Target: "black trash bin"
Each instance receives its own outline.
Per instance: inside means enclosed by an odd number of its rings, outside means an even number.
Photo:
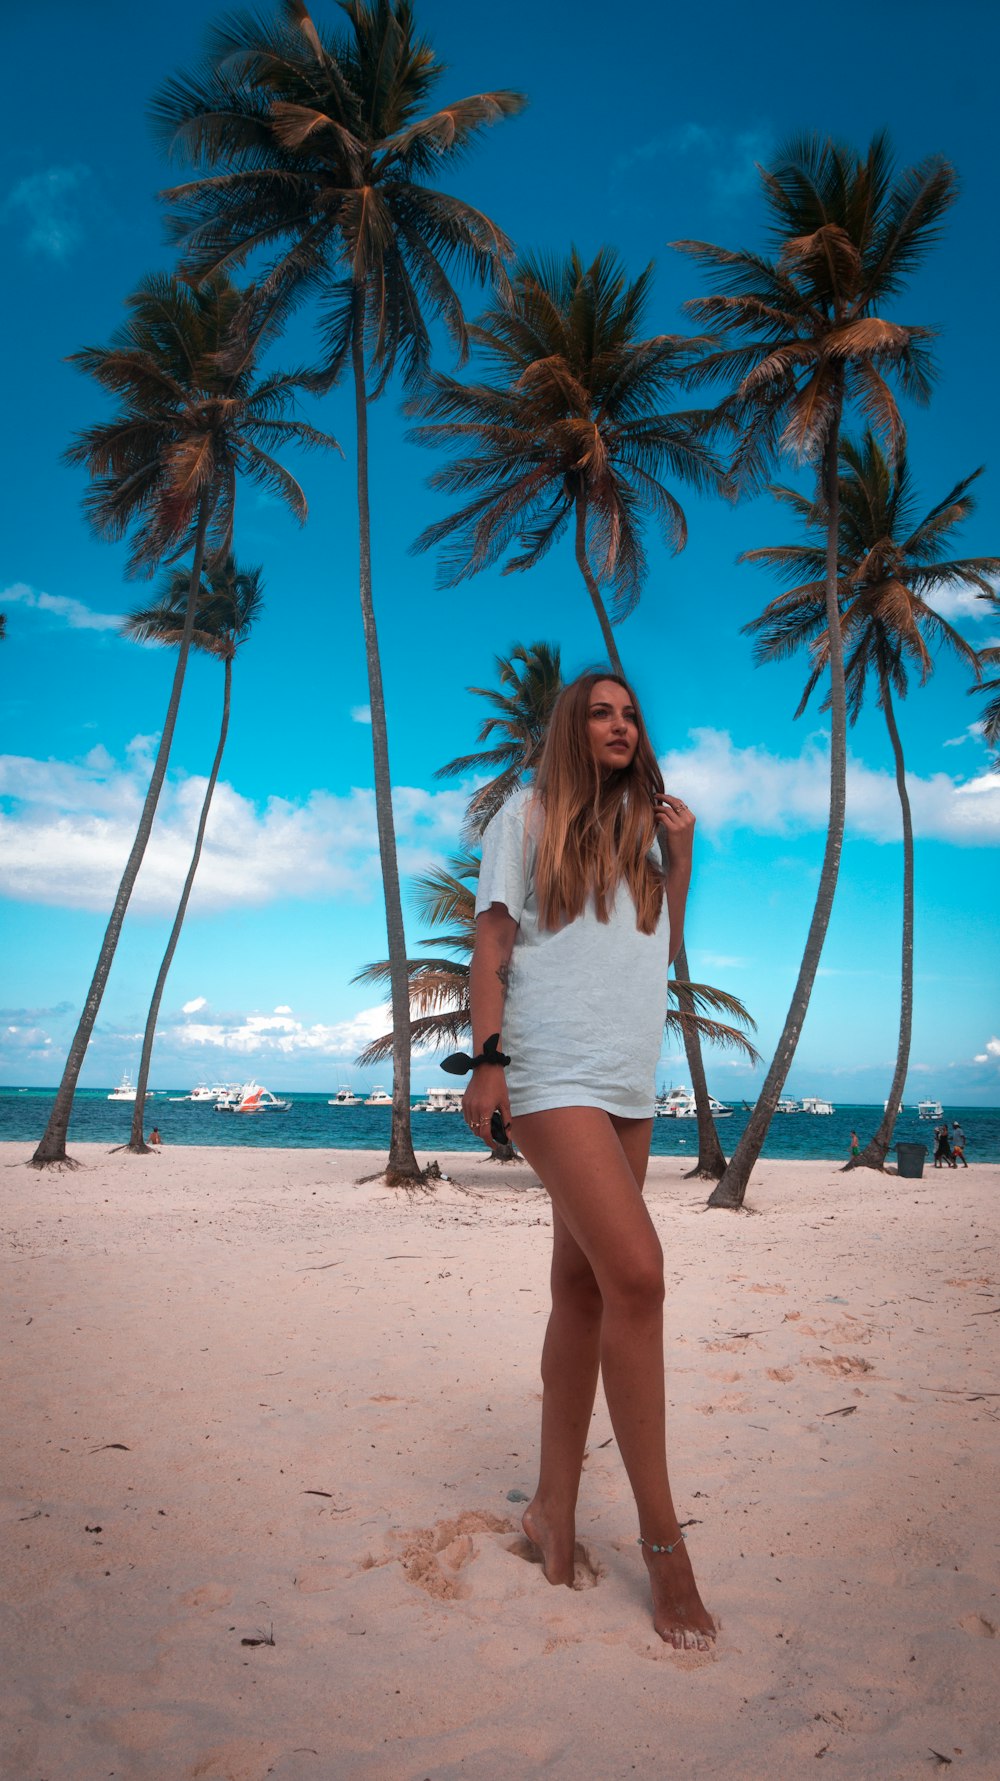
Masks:
[[[924,1162],[927,1154],[927,1146],[921,1143],[907,1142],[900,1142],[895,1146],[897,1153],[897,1171],[899,1176],[909,1178],[922,1178]]]

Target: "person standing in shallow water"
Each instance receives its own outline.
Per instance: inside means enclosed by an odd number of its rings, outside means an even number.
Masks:
[[[666,1459],[663,1336],[664,1275],[661,1245],[642,1195],[654,1113],[654,1080],[666,1013],[668,964],[680,947],[691,868],[694,816],[682,800],[667,793],[636,701],[628,684],[610,672],[591,672],[564,688],[551,719],[534,789],[512,798],[485,830],[469,988],[476,1066],[462,1106],[466,1123],[483,1137],[497,1113],[546,1187],[552,1203],[551,1309],[542,1354],[543,1395],[539,1483],[522,1520],[551,1584],[573,1585],[576,1505],[599,1372],[638,1512],[638,1536],[650,1579],[655,1630],[676,1647],[707,1648],[718,1630],[700,1596],[671,1495]],[[665,843],[666,877],[657,838]]]

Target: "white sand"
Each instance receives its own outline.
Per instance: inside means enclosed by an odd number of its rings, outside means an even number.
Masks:
[[[531,1174],[455,1155],[439,1160],[461,1183],[415,1201],[356,1180],[382,1158],[341,1152],[173,1148],[146,1160],[79,1145],[86,1170],[40,1174],[21,1166],[27,1147],[0,1146],[4,1238],[3,1697],[0,1769],[6,1781],[419,1781],[685,1777],[700,1781],[797,1781],[829,1770],[852,1781],[900,1781],[944,1771],[963,1781],[1000,1774],[996,1467],[1000,1382],[996,1238],[1000,1168],[979,1165],[910,1182],[811,1162],[762,1164],[748,1198],[759,1216],[710,1213],[677,1159],[655,1159],[648,1193],[667,1253],[670,1440],[674,1489],[703,1593],[724,1627],[713,1655],[675,1654],[652,1634],[631,1500],[602,1399],[595,1415],[578,1521],[589,1559],[578,1591],[552,1588],[518,1550],[516,1493],[533,1489],[538,1407],[537,1365],[547,1305],[548,1203]],[[274,1646],[240,1643],[273,1628]]]

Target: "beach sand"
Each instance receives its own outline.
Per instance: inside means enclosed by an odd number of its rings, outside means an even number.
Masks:
[[[904,1781],[948,1769],[955,1778],[998,1776],[998,1226],[999,1166],[927,1173],[921,1182],[794,1161],[759,1165],[747,1200],[755,1215],[711,1214],[677,1158],[654,1159],[648,1193],[666,1253],[669,1434],[674,1492],[703,1594],[723,1625],[714,1653],[676,1653],[653,1635],[631,1497],[600,1397],[581,1492],[579,1589],[551,1588],[519,1542],[519,1510],[533,1488],[539,1402],[538,1361],[547,1307],[548,1203],[530,1170],[438,1153],[451,1182],[413,1199],[368,1180],[384,1159],[371,1153],[174,1148],[142,1160],[81,1144],[78,1172],[34,1172],[9,1143],[0,1150],[3,1238],[3,1777],[8,1781],[419,1781],[681,1777],[702,1781],[793,1781],[829,1771],[852,1781]]]

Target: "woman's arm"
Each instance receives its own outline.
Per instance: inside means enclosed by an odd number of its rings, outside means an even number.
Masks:
[[[685,911],[691,876],[695,817],[685,803],[666,792],[655,799],[657,817],[665,836],[667,877],[666,898],[670,926],[669,959],[672,963],[683,942]]]
[[[469,982],[474,1056],[482,1052],[484,1040],[494,1033],[501,1033],[500,1051],[503,1051],[502,1028],[509,964],[519,926],[503,904],[494,903],[478,916]],[[463,1112],[467,1125],[486,1140],[493,1111],[499,1110],[507,1128],[510,1122],[510,1108],[504,1071],[500,1066],[478,1065],[463,1098]]]

